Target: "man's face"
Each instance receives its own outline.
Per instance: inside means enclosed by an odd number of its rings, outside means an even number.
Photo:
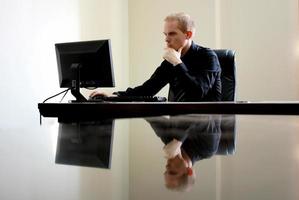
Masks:
[[[166,171],[164,173],[164,178],[167,185],[176,186],[178,185],[178,179],[187,173],[187,165],[183,159],[182,157],[176,156],[175,158],[169,159],[168,159],[166,167]]]
[[[188,37],[187,38],[187,34],[182,32],[178,27],[178,22],[174,20],[175,21],[166,21],[164,25],[164,31],[165,39],[167,46],[168,47],[177,50],[182,47],[186,45]]]

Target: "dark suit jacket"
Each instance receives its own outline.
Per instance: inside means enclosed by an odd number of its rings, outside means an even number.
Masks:
[[[175,139],[182,141],[182,148],[187,154],[191,159],[193,163],[199,160],[210,157],[216,153],[217,151],[221,134],[220,124],[221,124],[221,116],[202,115],[204,116],[176,116],[168,118],[163,117],[149,118],[146,119],[150,124],[156,134],[160,137],[164,144],[166,144]]]

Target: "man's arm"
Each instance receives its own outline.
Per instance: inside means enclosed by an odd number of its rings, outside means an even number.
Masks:
[[[173,74],[174,69],[173,68],[168,62],[165,61],[161,63],[161,64],[155,71],[150,78],[141,85],[134,88],[130,88],[130,87],[125,91],[118,91],[113,93],[113,95],[124,96],[153,96],[161,90],[169,81],[174,73]],[[97,90],[92,92],[89,96],[90,96],[90,98],[97,96],[111,96],[111,93],[110,95],[103,92]]]
[[[141,85],[134,88],[129,88],[125,91],[121,91],[115,93],[119,95],[130,96],[153,96],[161,90],[169,81],[171,74],[171,70],[170,66],[166,62],[162,62],[161,66],[158,67],[155,71],[150,78]]]
[[[217,56],[213,50],[206,48],[198,48],[192,52],[192,56],[188,55],[188,58],[181,58],[182,47],[177,51],[171,48],[165,48],[165,51],[163,57],[168,63],[174,66],[175,77],[177,77],[176,84],[180,83],[180,89],[185,93],[187,98],[198,99],[204,99],[214,86],[216,81],[220,82],[216,85],[218,86],[217,90],[221,95],[221,90],[220,73],[221,71],[219,62]],[[187,67],[186,64],[184,62],[188,63]]]
[[[176,74],[178,78],[182,83],[184,87],[187,90],[192,91],[196,91],[196,96],[199,96],[201,99],[204,98],[213,87],[218,78],[219,80],[221,71],[219,62],[217,57],[214,53],[210,53],[203,57],[197,59],[203,59],[198,62],[192,62],[192,66],[188,66],[184,63],[183,62],[175,66],[174,66]],[[221,92],[221,84],[219,84],[219,88],[218,88]],[[188,70],[191,69],[193,70]]]

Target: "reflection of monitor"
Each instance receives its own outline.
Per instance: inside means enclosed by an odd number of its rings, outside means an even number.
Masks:
[[[60,164],[74,165],[81,166],[103,168],[109,169],[111,166],[111,162],[113,138],[113,134],[114,120],[105,120],[90,122],[80,122],[76,123],[68,122],[59,123],[59,132],[57,142],[57,147],[56,152],[55,163]]]
[[[112,60],[110,44],[110,40],[96,40],[92,41],[83,41],[79,42],[63,43],[55,44],[57,60],[60,86],[62,88],[72,88],[72,94],[76,97],[77,101],[85,101],[86,99],[81,95],[79,91],[80,87],[93,87],[91,88],[100,87],[114,87],[114,78]]]

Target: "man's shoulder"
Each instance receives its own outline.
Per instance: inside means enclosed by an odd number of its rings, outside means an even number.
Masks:
[[[211,48],[207,47],[201,46],[193,42],[192,45],[192,50],[195,52],[206,55],[211,56],[216,56],[216,53]]]
[[[200,61],[202,65],[202,67],[206,66],[208,70],[218,71],[220,70],[220,66],[218,58],[214,50],[210,48],[198,45],[198,44],[193,43],[192,45],[192,49],[194,57],[195,58],[200,58]]]

